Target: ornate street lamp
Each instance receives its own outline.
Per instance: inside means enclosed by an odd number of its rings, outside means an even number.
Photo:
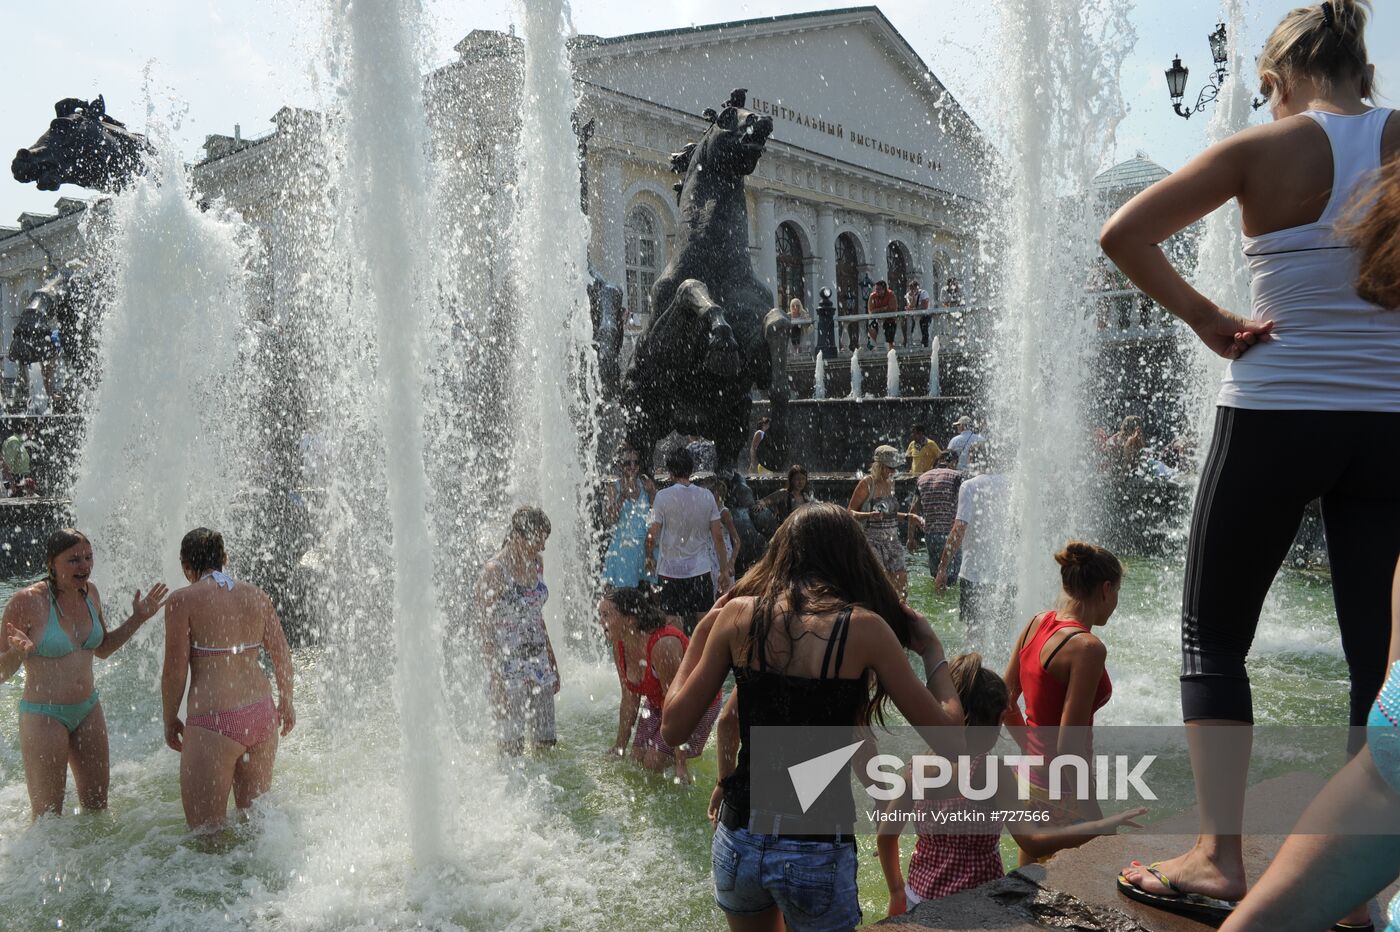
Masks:
[[[1214,68],[1213,77],[1201,91],[1195,106],[1189,109],[1182,107],[1190,69],[1183,65],[1179,56],[1174,57],[1172,67],[1165,72],[1169,92],[1175,113],[1188,120],[1194,113],[1203,111],[1208,104],[1216,100],[1221,87],[1228,74],[1228,41],[1225,23],[1221,22],[1208,37]],[[1251,104],[1254,109],[1260,108],[1266,102],[1255,97]]]

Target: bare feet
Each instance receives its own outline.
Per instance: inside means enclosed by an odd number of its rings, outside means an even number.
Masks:
[[[1217,863],[1199,843],[1183,855],[1156,864],[1156,868],[1170,881],[1175,889],[1168,889],[1137,860],[1122,871],[1124,878],[1146,892],[1168,896],[1177,892],[1188,892],[1231,901],[1241,900],[1246,892],[1246,880],[1242,863],[1237,862],[1230,864]]]

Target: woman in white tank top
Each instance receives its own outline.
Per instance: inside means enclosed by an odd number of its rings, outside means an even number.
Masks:
[[[1356,295],[1356,252],[1339,231],[1339,220],[1372,192],[1381,163],[1400,152],[1400,122],[1389,110],[1369,107],[1374,78],[1363,41],[1367,0],[1340,0],[1291,11],[1272,34],[1258,60],[1260,84],[1269,97],[1274,122],[1249,128],[1213,147],[1124,206],[1105,226],[1100,244],[1136,286],[1187,323],[1214,352],[1231,360],[1220,391],[1215,432],[1195,503],[1183,593],[1181,690],[1184,720],[1189,724],[1246,725],[1254,722],[1245,660],[1266,594],[1310,501],[1321,498],[1341,635],[1351,679],[1350,724],[1362,726],[1383,680],[1388,649],[1390,577],[1400,551],[1400,489],[1393,480],[1400,457],[1400,313],[1382,309]],[[1246,892],[1241,836],[1219,833],[1239,824],[1251,743],[1237,729],[1193,729],[1192,759],[1202,790],[1201,811],[1212,815],[1189,853],[1148,867],[1135,862],[1117,880],[1122,894],[1161,908],[1221,919]],[[1222,308],[1187,284],[1157,245],[1232,199],[1239,201],[1251,284],[1251,309]],[[1320,463],[1300,464],[1299,450],[1320,445],[1329,452]]]

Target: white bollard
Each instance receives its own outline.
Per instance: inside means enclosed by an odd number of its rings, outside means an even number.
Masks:
[[[824,355],[820,350],[816,356],[814,372],[813,399],[822,399],[826,398],[826,389],[825,380],[826,376]]]
[[[939,397],[941,393],[939,366],[940,339],[937,335],[932,338],[929,366],[928,396],[933,397]]]
[[[887,397],[894,398],[900,397],[900,372],[896,349],[890,349],[887,354],[887,366],[886,393]]]

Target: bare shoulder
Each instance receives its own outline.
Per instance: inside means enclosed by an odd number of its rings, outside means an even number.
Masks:
[[[46,611],[49,598],[47,582],[41,581],[15,592],[7,604],[4,613],[11,622],[28,621],[35,619],[42,612]]]
[[[852,637],[885,639],[894,637],[894,631],[881,615],[866,608],[853,605],[850,617],[850,633]]]
[[[100,612],[102,609],[102,601],[98,587],[93,583],[89,582],[86,591],[86,595],[92,602],[95,608]]]
[[[1080,659],[1102,663],[1106,658],[1107,651],[1106,646],[1101,639],[1091,632],[1086,632],[1077,636],[1069,637],[1064,646],[1062,652],[1072,659]]]

